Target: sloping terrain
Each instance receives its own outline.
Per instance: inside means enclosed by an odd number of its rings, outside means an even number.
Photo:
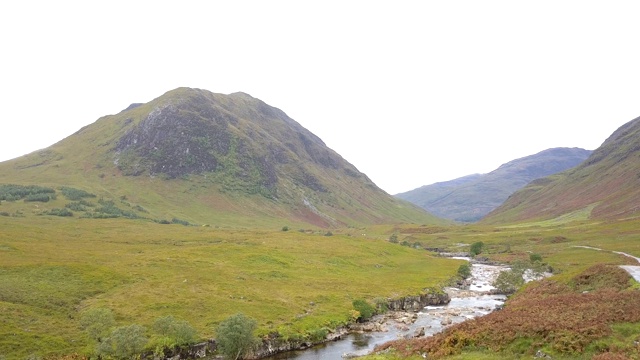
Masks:
[[[563,216],[574,219],[621,219],[639,216],[640,188],[639,184],[640,164],[640,118],[636,118],[617,129],[588,159],[577,167],[558,174],[534,181],[524,188],[514,194],[502,205],[483,219],[483,223],[496,223],[551,219]]]
[[[54,188],[71,187],[90,193],[105,201],[126,200],[125,210],[136,216],[154,219],[183,219],[191,223],[244,226],[286,224],[298,226],[311,225],[322,227],[355,226],[361,224],[399,222],[431,223],[440,221],[412,204],[396,199],[382,191],[364,174],[324,144],[322,140],[291,119],[282,111],[244,93],[225,95],[197,89],[178,88],[146,104],[133,104],[118,114],[103,117],[50,147],[0,164],[0,184],[37,185]],[[38,212],[48,208],[46,203],[20,209],[23,213]]]
[[[477,221],[504,202],[510,195],[533,180],[563,171],[579,164],[590,155],[591,151],[578,148],[554,148],[545,150],[533,155],[514,160],[502,165],[497,169],[487,174],[475,174],[452,180],[423,186],[405,193],[397,194],[396,197],[409,201],[440,217],[462,222],[472,222]]]

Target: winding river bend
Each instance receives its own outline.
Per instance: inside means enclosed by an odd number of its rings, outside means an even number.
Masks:
[[[406,316],[379,319],[371,321],[379,321],[381,326],[385,331],[358,333],[352,333],[339,340],[327,343],[308,349],[277,354],[266,359],[285,360],[291,359],[302,360],[336,360],[348,357],[362,356],[372,351],[375,346],[398,338],[419,336],[429,336],[441,331],[447,326],[490,313],[503,304],[506,297],[502,295],[491,295],[487,293],[494,288],[491,285],[501,270],[507,269],[506,267],[471,263],[471,284],[468,290],[463,290],[452,288],[446,289],[451,298],[451,302],[443,306],[428,306],[408,320]]]

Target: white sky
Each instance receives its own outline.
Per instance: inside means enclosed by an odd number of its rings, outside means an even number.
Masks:
[[[640,115],[640,31],[637,24],[640,2],[632,1],[309,1],[7,1],[0,3],[0,162],[52,145],[103,115],[115,114],[134,102],[147,102],[178,86],[201,88],[220,93],[243,91],[280,109],[319,137],[387,192],[393,194],[475,173],[487,173],[503,163],[553,147],[597,148],[615,129]]]

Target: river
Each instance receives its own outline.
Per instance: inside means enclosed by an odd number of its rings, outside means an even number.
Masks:
[[[503,304],[506,297],[502,295],[487,295],[486,292],[492,289],[491,283],[505,267],[472,263],[471,270],[471,284],[468,291],[452,288],[446,289],[451,298],[451,303],[441,306],[428,306],[409,319],[405,313],[393,318],[380,319],[381,324],[385,331],[358,333],[352,333],[339,340],[320,345],[304,350],[277,354],[267,358],[274,360],[287,360],[291,359],[302,360],[334,360],[343,359],[345,355],[352,357],[364,355],[372,351],[375,346],[394,339],[412,337],[424,329],[424,336],[429,336],[441,331],[447,326],[490,313]]]

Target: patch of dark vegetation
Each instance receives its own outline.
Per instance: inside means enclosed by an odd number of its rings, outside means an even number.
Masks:
[[[133,209],[140,212],[147,213],[148,213],[148,210],[147,210],[143,207],[139,205],[135,205],[134,207],[133,205]]]
[[[55,190],[52,188],[33,185],[23,186],[25,185],[5,184],[0,184],[0,200],[15,201],[23,199],[26,201],[35,201],[48,202],[51,198],[55,198]]]
[[[552,243],[556,244],[557,243],[561,243],[568,242],[568,240],[566,237],[562,236],[556,236],[554,237],[549,239],[549,242]]]
[[[191,225],[188,221],[179,219],[174,217],[171,221],[172,224],[178,224],[182,225],[187,226]]]
[[[73,202],[65,204],[65,207],[70,210],[75,211],[81,212],[89,210],[88,209],[88,208],[79,202]]]
[[[70,187],[61,187],[60,190],[65,197],[69,200],[76,201],[80,200],[84,198],[94,198],[97,196],[96,195],[83,190],[77,189]]]
[[[47,210],[42,212],[42,215],[48,215],[64,217],[71,217],[73,216],[73,212],[66,208],[52,208],[54,209]]]
[[[92,209],[92,211],[86,211],[82,217],[89,218],[103,219],[106,218],[117,218],[121,217],[125,218],[134,219],[140,218],[135,212],[121,209],[115,205],[115,204],[112,200],[108,200],[100,199],[98,202],[98,206]],[[82,201],[78,204],[82,205]]]
[[[51,199],[55,199],[55,194],[50,194],[52,195],[41,193],[37,193],[39,194],[31,194],[27,195],[24,199],[25,202],[47,202],[51,200]]]

